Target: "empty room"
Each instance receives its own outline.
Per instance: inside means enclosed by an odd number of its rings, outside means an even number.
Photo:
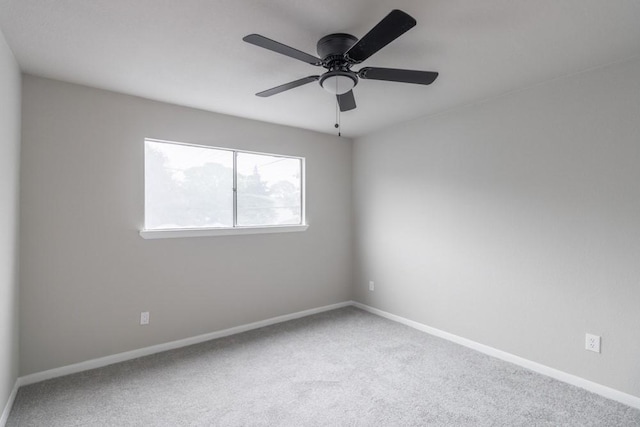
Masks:
[[[0,426],[640,426],[640,0],[327,1],[189,0],[0,0]]]

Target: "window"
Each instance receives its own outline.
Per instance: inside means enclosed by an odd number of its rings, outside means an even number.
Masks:
[[[280,231],[296,231],[307,228],[304,222],[304,158],[257,153],[146,139],[145,144],[145,229],[140,233],[145,237],[179,237],[203,234],[186,232],[207,230],[215,232],[205,234],[234,234],[227,231],[263,228],[272,228],[267,232]],[[175,231],[171,233],[158,234],[153,231]]]

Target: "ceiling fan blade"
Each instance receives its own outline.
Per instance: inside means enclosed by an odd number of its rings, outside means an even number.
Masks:
[[[289,90],[318,80],[320,76],[309,76],[304,78],[281,85],[255,94],[260,97],[267,97]]]
[[[353,63],[360,63],[367,59],[385,46],[416,25],[416,20],[405,12],[396,9],[392,11],[354,45],[350,49],[345,55],[348,60]]]
[[[356,108],[356,104],[353,92],[351,89],[350,91],[340,95],[337,95],[337,99],[341,112],[344,112],[352,110]]]
[[[278,42],[257,34],[251,34],[244,37],[243,40],[248,43],[264,48],[301,61],[314,65],[321,65],[322,62],[319,58],[296,49]]]
[[[379,80],[399,82],[428,85],[434,82],[438,76],[437,72],[411,70],[386,68],[366,67],[358,71],[358,76],[363,79]]]

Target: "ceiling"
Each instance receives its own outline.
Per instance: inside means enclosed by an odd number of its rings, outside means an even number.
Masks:
[[[241,37],[255,32],[316,56],[316,41],[328,33],[345,32],[361,37],[394,8],[402,9],[416,19],[419,24],[361,65],[439,71],[440,77],[430,86],[362,80],[354,90],[358,109],[341,114],[342,134],[354,138],[390,125],[494,97],[500,94],[638,55],[640,50],[640,0],[408,0],[386,1],[356,0],[134,0],[0,0],[0,26],[23,72],[206,110],[335,134],[335,98],[313,83],[267,98],[256,97],[254,93],[294,80],[319,73],[324,70],[243,42]]]

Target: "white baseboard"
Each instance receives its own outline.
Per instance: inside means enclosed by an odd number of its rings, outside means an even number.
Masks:
[[[256,329],[267,326],[352,305],[351,301],[343,302],[280,316],[227,329],[161,344],[94,359],[27,375],[18,379],[19,386],[26,385],[62,376],[97,368],[157,353],[187,346]]]
[[[614,400],[629,406],[640,409],[640,397],[634,396],[623,392],[585,379],[512,354],[429,326],[381,310],[358,302],[352,302],[353,306],[377,315],[397,322],[427,333],[461,345],[491,356],[523,367],[535,372],[584,389],[609,399]]]
[[[371,313],[453,342],[497,358],[526,368],[533,371],[581,388],[632,407],[640,409],[640,398],[582,378],[462,337],[354,301],[343,302],[276,317],[219,331],[103,357],[48,370],[31,374],[18,378],[0,419],[0,427],[4,427],[19,387],[25,385],[105,366],[165,351],[179,348],[256,329],[315,314],[348,306],[354,306]]]
[[[18,389],[20,386],[20,381],[21,380],[17,379],[10,394],[1,416],[0,417],[0,427],[5,427],[7,421],[17,393]]]

